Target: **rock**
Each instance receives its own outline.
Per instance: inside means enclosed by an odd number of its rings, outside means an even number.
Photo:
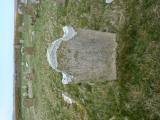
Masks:
[[[65,102],[69,104],[72,104],[73,102],[73,100],[71,98],[64,94],[62,94],[62,96]]]
[[[107,2],[108,4],[113,2],[113,0],[106,0],[106,4]]]

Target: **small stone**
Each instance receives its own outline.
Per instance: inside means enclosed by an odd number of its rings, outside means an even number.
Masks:
[[[23,97],[27,97],[28,95],[26,92],[22,94]]]
[[[27,86],[22,86],[22,89],[27,89]]]
[[[73,104],[73,100],[69,97],[63,94],[62,95],[62,96],[65,102],[69,104]]]
[[[106,4],[107,2],[108,4],[113,2],[113,0],[106,0]]]

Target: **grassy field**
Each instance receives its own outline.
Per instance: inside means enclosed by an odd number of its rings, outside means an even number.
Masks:
[[[22,99],[21,113],[24,120],[159,120],[160,118],[160,42],[160,1],[158,0],[121,0],[116,0],[110,5],[105,4],[104,0],[68,0],[64,6],[57,6],[53,0],[43,0],[38,6],[34,6],[35,11],[37,11],[38,16],[34,25],[31,25],[31,21],[30,16],[26,14],[22,16],[23,18],[22,23],[24,23],[25,31],[22,35],[22,39],[24,39],[23,47],[32,46],[35,48],[35,52],[33,56],[22,56],[22,62],[29,64],[29,67],[22,66],[22,75],[23,77],[26,71],[35,70],[35,80],[33,80],[33,93],[35,101],[34,106],[28,109],[23,106],[23,101]],[[82,28],[86,28],[105,32],[106,31],[117,33],[117,40],[118,44],[117,55],[118,53],[117,60],[118,80],[113,82],[89,83],[83,84],[63,85],[61,82],[61,75],[53,70],[48,64],[46,56],[47,48],[50,43],[63,35],[62,27],[66,25],[72,25],[77,30]],[[62,93],[66,94],[76,101],[74,105],[67,105],[62,98]],[[26,84],[26,80],[22,77],[22,86]]]

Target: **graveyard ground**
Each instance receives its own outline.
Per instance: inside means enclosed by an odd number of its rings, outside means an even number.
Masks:
[[[42,0],[38,6],[33,6],[38,15],[35,23],[31,26],[31,19],[29,15],[25,14],[22,17],[22,22],[24,25],[24,31],[21,37],[24,41],[23,46],[25,47],[30,46],[34,47],[34,55],[29,56],[23,55],[21,61],[21,86],[24,86],[28,83],[24,76],[26,72],[34,69],[34,80],[32,80],[32,92],[34,100],[34,106],[30,108],[23,107],[23,96],[21,96],[21,106],[20,110],[24,120],[156,120],[160,119],[160,62],[160,21],[160,0],[139,0],[141,1],[133,0],[116,0],[110,5],[105,4],[104,0],[67,0],[64,6],[59,6],[55,5],[53,0]],[[118,53],[117,60],[118,80],[111,82],[87,83],[81,84],[63,85],[61,82],[61,75],[53,70],[48,64],[46,56],[48,45],[54,40],[63,35],[62,27],[66,25],[72,25],[75,29],[86,28],[105,32],[106,31],[117,33],[117,40],[118,44],[117,55]],[[69,105],[62,100],[62,92],[66,94],[77,102],[73,105]],[[21,94],[25,91],[22,87]]]

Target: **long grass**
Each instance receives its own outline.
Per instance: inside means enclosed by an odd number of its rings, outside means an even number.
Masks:
[[[27,118],[35,120],[35,119],[40,120],[106,120],[113,119],[120,120],[124,119],[133,120],[156,120],[160,119],[160,75],[159,76],[160,70],[160,42],[159,38],[160,32],[160,25],[159,21],[160,15],[160,8],[159,10],[160,2],[157,0],[147,0],[149,1],[141,0],[137,1],[133,0],[114,1],[112,5],[108,5],[102,0],[68,0],[64,6],[57,6],[53,0],[43,0],[40,5],[36,8],[39,16],[36,21],[35,25],[31,27],[35,34],[32,44],[36,47],[35,55],[30,60],[33,62],[32,66],[35,70],[36,79],[33,83],[34,96],[35,100],[34,110],[30,110],[33,112],[26,112],[27,108],[24,108],[23,116],[35,116],[33,117],[24,117],[28,120]],[[49,67],[46,56],[46,50],[51,42],[63,35],[62,28],[65,25],[71,25],[76,29],[86,28],[96,30],[103,31],[116,32],[118,37],[117,39],[118,45],[117,54],[118,54],[117,58],[118,80],[113,82],[89,83],[84,84],[62,85],[61,80],[61,75],[53,70]],[[70,106],[63,101],[61,96],[62,92],[67,93],[70,97],[76,101],[76,105]],[[25,34],[31,35],[31,32],[26,32]],[[26,36],[24,41],[28,41]]]
[[[144,1],[145,0],[137,1],[132,0],[130,1],[124,1],[125,9],[126,7],[125,14],[125,23],[120,30],[120,35],[118,55],[118,65],[120,92],[120,97],[121,115],[126,116],[133,120],[142,119],[156,120],[160,119],[160,103],[158,102],[160,99],[159,93],[160,85],[160,77],[159,73],[160,67],[160,58],[159,54],[160,50],[160,25],[159,20],[160,10],[158,9],[160,5],[160,1],[157,0],[153,1],[152,0]]]

